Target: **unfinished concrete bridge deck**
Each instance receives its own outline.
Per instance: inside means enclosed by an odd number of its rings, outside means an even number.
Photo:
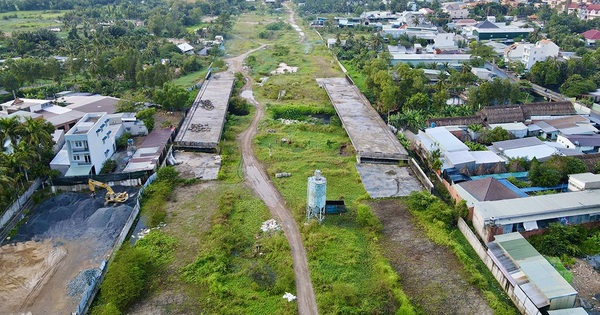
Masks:
[[[235,79],[233,73],[227,72],[216,73],[203,85],[198,94],[175,139],[175,147],[183,149],[212,152],[216,152],[223,130],[229,101]]]
[[[355,85],[351,83],[345,78],[317,78],[318,85],[325,89],[349,137],[357,153],[357,157],[358,163],[395,163],[408,160],[408,153],[375,110],[359,91]]]

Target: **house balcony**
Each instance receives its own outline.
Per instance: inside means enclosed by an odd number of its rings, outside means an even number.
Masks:
[[[85,146],[87,147],[71,147],[71,151],[74,152],[89,152],[89,147]]]

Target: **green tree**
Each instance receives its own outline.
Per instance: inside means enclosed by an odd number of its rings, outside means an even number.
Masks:
[[[156,112],[157,111],[153,108],[147,108],[145,109],[140,111],[136,113],[136,118],[143,121],[144,124],[150,133],[154,128],[155,120],[154,116]]]
[[[500,127],[496,127],[493,129],[488,129],[482,130],[480,135],[477,139],[477,142],[486,145],[490,145],[494,142],[502,141],[512,139],[513,135],[505,129]]]
[[[191,106],[190,97],[189,93],[184,89],[171,83],[165,83],[162,90],[155,90],[153,97],[154,102],[162,105],[166,109],[171,111],[176,110],[183,110]]]
[[[597,89],[597,85],[593,81],[588,79],[584,79],[580,74],[574,74],[567,79],[560,87],[560,91],[564,94],[569,97],[575,97],[587,92],[593,91]]]

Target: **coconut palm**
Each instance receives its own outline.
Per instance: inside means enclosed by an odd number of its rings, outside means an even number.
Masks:
[[[19,136],[18,128],[19,124],[19,118],[15,116],[11,117],[0,118],[0,147],[2,152],[10,150],[11,146],[16,144],[18,142]]]

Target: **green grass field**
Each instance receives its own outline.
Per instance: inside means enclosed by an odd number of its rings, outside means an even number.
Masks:
[[[327,117],[335,114],[326,92],[318,87],[315,78],[342,76],[342,72],[316,33],[308,31],[305,43],[298,43],[299,35],[293,30],[282,30],[270,47],[252,54],[253,62],[248,62],[255,82],[264,76],[271,76],[262,87],[254,86],[255,96],[262,104],[267,104],[267,116],[260,125],[255,142],[255,153],[265,166],[274,183],[285,199],[288,207],[299,223],[303,236],[319,310],[322,314],[391,314],[401,310],[412,314],[412,307],[398,284],[398,277],[377,248],[376,236],[366,228],[357,223],[357,209],[366,194],[355,168],[355,155],[348,136],[339,123],[327,125],[298,113],[299,108]],[[315,169],[320,169],[328,180],[327,199],[344,199],[349,211],[345,214],[327,217],[321,225],[313,221],[306,226],[305,209],[307,177],[312,175]],[[276,75],[269,74],[278,67],[280,62],[298,68],[298,72]],[[285,118],[300,118],[303,122],[288,124],[275,120],[274,116]],[[274,178],[276,172],[290,172],[293,176],[286,178]],[[284,144],[282,138],[289,139]]]
[[[33,31],[42,28],[58,27],[62,28],[62,24],[59,20],[62,15],[68,11],[56,11],[20,11],[0,13],[0,31],[7,33],[11,33],[17,31]],[[14,14],[18,17],[13,18]]]
[[[186,88],[190,87],[201,81],[203,81],[209,69],[205,68],[204,69],[185,75],[171,81],[173,84]]]

